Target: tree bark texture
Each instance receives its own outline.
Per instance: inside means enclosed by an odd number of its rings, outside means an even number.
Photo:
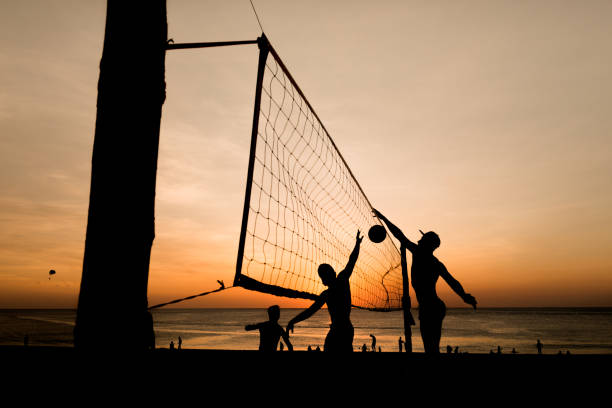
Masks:
[[[75,346],[79,348],[100,348],[145,349],[151,345],[154,324],[148,311],[147,289],[151,248],[155,234],[154,217],[156,177],[161,114],[165,96],[165,48],[167,36],[166,0],[125,1],[108,0],[105,34],[98,86],[97,112],[92,163],[90,198],[82,276],[74,336]]]

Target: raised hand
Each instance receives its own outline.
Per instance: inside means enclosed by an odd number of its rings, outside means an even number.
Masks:
[[[357,231],[356,239],[356,243],[359,244],[361,243],[364,237],[363,234],[360,238],[360,230]]]
[[[294,329],[294,323],[290,321],[287,326],[286,331],[288,333],[293,333]]]

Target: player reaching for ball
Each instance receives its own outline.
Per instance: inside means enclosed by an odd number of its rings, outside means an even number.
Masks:
[[[464,301],[475,309],[477,302],[473,296],[465,292],[460,283],[452,277],[442,262],[441,262],[432,254],[440,245],[440,240],[437,234],[432,231],[425,233],[421,231],[422,237],[417,244],[410,241],[399,228],[393,224],[377,210],[373,209],[374,215],[384,222],[390,231],[401,243],[402,251],[406,248],[412,253],[411,282],[415,292],[419,306],[420,331],[426,354],[439,354],[439,347],[441,335],[442,323],[446,310],[444,302],[438,298],[436,291],[437,280],[441,276],[449,285]]]
[[[330,315],[331,322],[330,329],[326,337],[324,345],[324,351],[339,352],[352,352],[353,348],[352,343],[354,335],[354,329],[350,320],[350,316],[352,304],[349,281],[359,255],[360,245],[363,239],[358,229],[357,233],[355,245],[346,266],[337,276],[332,266],[328,264],[321,264],[318,268],[319,275],[324,285],[328,287],[311,306],[290,320],[287,326],[287,332],[292,332],[295,324],[309,318],[326,304]]]

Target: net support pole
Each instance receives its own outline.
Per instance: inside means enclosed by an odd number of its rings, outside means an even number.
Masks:
[[[166,50],[187,49],[204,48],[228,46],[254,44],[259,42],[259,40],[246,40],[244,41],[234,41],[214,42],[192,43],[168,43],[166,46]]]
[[[407,268],[406,251],[405,247],[401,245],[400,249],[403,287],[402,300],[402,305],[405,336],[405,348],[407,353],[412,353],[412,338],[411,340],[412,333],[411,326],[415,324],[410,308],[411,308],[411,303],[409,293],[409,281]]]
[[[262,36],[258,38],[257,43],[260,51],[258,65],[256,89],[251,140],[246,186],[241,229],[235,275],[234,286],[239,286],[241,273],[249,210],[254,166],[258,131],[262,88],[267,58],[270,49],[268,40],[263,33]]]

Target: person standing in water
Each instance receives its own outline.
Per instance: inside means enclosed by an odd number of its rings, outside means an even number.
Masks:
[[[477,300],[470,294],[465,292],[460,283],[449,273],[444,264],[432,254],[440,245],[440,240],[437,234],[432,231],[425,233],[421,231],[422,237],[417,244],[410,241],[399,228],[394,225],[381,213],[373,208],[374,215],[384,222],[390,231],[400,242],[402,247],[410,251],[412,255],[411,280],[419,305],[420,330],[426,354],[439,354],[439,347],[441,336],[442,322],[446,312],[446,307],[443,301],[437,296],[436,285],[438,278],[442,277],[464,302],[476,309]]]

